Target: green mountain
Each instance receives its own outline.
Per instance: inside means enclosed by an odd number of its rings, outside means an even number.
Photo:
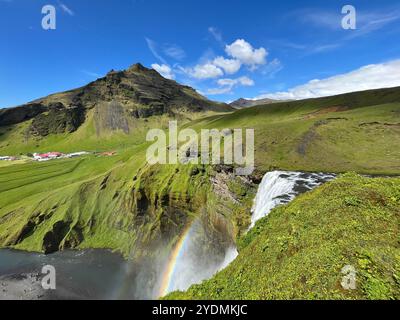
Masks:
[[[151,122],[155,116],[159,116],[166,120],[170,118],[179,119],[185,121],[218,112],[228,112],[234,110],[229,105],[210,101],[199,94],[192,88],[164,78],[153,69],[147,69],[140,64],[136,64],[123,71],[111,71],[105,76],[83,87],[69,91],[55,94],[34,101],[22,106],[6,109],[0,109],[0,154],[27,152],[32,152],[34,148],[44,151],[52,146],[62,150],[70,150],[76,143],[81,147],[90,149],[99,147],[99,140],[104,141],[104,148],[121,145],[128,140],[137,142],[142,140],[149,127],[153,127],[165,125],[162,121]]]

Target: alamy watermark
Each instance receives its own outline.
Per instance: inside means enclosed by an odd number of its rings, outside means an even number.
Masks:
[[[46,30],[55,30],[56,28],[56,8],[52,5],[47,5],[43,6],[41,11],[44,16],[43,17],[41,23],[43,29]]]
[[[354,6],[350,5],[344,5],[342,9],[342,14],[346,15],[342,18],[342,28],[346,30],[355,30],[357,27],[357,16],[356,9]]]
[[[146,157],[148,164],[209,164],[216,165],[218,164],[235,165],[239,167],[235,169],[237,175],[251,175],[254,170],[254,129],[245,129],[245,142],[243,139],[243,129],[225,129],[221,130],[215,129],[202,129],[200,133],[192,129],[185,129],[178,131],[178,121],[170,121],[169,126],[168,135],[163,129],[152,129],[147,134],[146,140],[153,143],[147,150]],[[221,147],[223,147],[223,159],[221,159]]]
[[[56,270],[54,266],[50,265],[45,265],[44,267],[43,265],[41,272],[44,276],[42,279],[41,284],[43,289],[46,290],[56,290]]]
[[[356,8],[352,5],[346,5],[342,7],[341,14],[345,15],[342,19],[341,24],[342,28],[346,30],[355,30],[357,27],[357,15]],[[56,6],[48,4],[42,7],[41,13],[44,15],[42,19],[42,28],[45,30],[56,30]]]

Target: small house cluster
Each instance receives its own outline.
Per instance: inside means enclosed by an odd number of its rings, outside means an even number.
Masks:
[[[35,153],[33,155],[31,154],[27,156],[32,160],[41,162],[53,160],[58,159],[73,158],[82,156],[90,154],[89,152],[83,151],[79,151],[81,152],[77,152],[65,154],[60,152]],[[21,159],[13,156],[12,156],[0,156],[0,161],[13,161]],[[94,153],[95,155],[100,156],[113,156],[117,154],[115,150],[110,152]]]
[[[12,156],[0,156],[0,161],[13,161],[17,160],[17,158]]]
[[[68,154],[64,154],[60,152],[50,152],[42,154],[34,153],[33,156],[34,160],[39,161],[39,162],[52,160],[57,159],[66,158],[70,158],[77,157],[89,154],[88,152],[82,151],[80,152],[70,153]]]

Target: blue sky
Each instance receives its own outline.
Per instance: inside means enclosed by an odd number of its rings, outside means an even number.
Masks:
[[[179,82],[192,86],[213,100],[231,101],[241,97],[252,98],[256,97],[287,98],[297,99],[379,87],[400,85],[400,4],[393,0],[365,1],[293,1],[286,0],[272,1],[231,0],[227,1],[103,0],[0,0],[0,107],[15,106],[52,93],[79,87],[103,75],[112,69],[124,69],[137,62],[156,69]],[[341,26],[342,6],[352,4],[357,9],[357,30],[344,30]],[[56,6],[57,30],[42,30],[42,7],[48,4]]]

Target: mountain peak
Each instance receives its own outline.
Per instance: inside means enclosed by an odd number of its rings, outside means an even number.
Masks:
[[[134,64],[127,69],[127,71],[136,72],[140,72],[152,70],[145,67],[140,63],[136,63]]]

